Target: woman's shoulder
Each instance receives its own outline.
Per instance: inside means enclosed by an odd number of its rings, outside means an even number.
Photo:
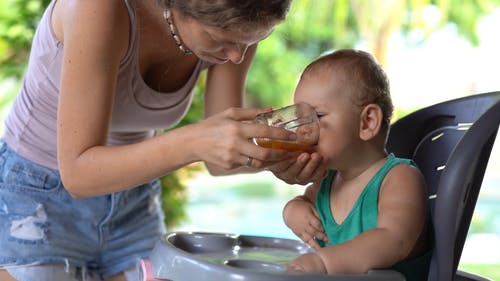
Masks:
[[[126,1],[113,1],[91,0],[82,1],[76,0],[58,0],[55,4],[52,17],[52,24],[54,32],[59,41],[65,46],[70,46],[74,50],[76,46],[89,52],[95,51],[102,54],[100,56],[106,57],[115,56],[123,58],[128,50],[130,37],[131,25],[131,15]]]
[[[74,22],[78,19],[83,20],[81,24],[91,24],[91,19],[99,20],[100,22],[111,21],[118,21],[129,22],[129,7],[134,7],[125,0],[121,1],[113,1],[91,0],[82,1],[76,0],[58,0],[54,5],[55,8],[54,13],[54,17],[60,17],[64,20],[73,18]],[[114,26],[111,28],[121,28],[121,26]],[[104,18],[99,18],[102,16],[108,16]]]
[[[130,16],[129,7],[126,1],[113,1],[91,0],[82,1],[76,0],[58,0],[54,5],[52,20],[56,34],[63,37],[66,30],[70,30],[77,28],[82,31],[109,33],[113,33],[119,36],[128,35],[130,31]]]

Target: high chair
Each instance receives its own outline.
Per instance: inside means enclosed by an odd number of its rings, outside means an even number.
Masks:
[[[448,101],[427,107],[410,114],[391,125],[387,146],[388,151],[399,157],[412,158],[418,165],[425,177],[434,232],[434,245],[430,271],[427,281],[492,281],[477,275],[457,270],[463,247],[491,151],[500,124],[500,92],[491,92]],[[150,259],[142,262],[142,281],[162,280],[183,281],[196,280],[217,281],[221,280],[266,281],[406,281],[400,273],[389,270],[371,270],[367,274],[347,275],[296,274],[286,272],[282,262],[290,252],[297,255],[312,251],[307,245],[297,240],[216,233],[169,233],[155,246]]]
[[[399,157],[412,158],[420,168],[426,180],[430,208],[434,227],[435,245],[428,281],[469,280],[489,280],[468,273],[457,271],[459,262],[490,154],[498,129],[500,121],[500,91],[469,96],[433,105],[413,113],[401,119],[392,125],[387,145],[388,150]]]

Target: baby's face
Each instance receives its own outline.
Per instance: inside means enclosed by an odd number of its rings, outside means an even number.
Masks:
[[[355,145],[359,139],[359,122],[360,108],[354,105],[351,92],[346,80],[339,76],[333,78],[331,74],[325,75],[306,76],[299,82],[294,95],[294,103],[305,102],[313,106],[317,113],[320,123],[320,138],[316,149],[323,157],[329,166],[342,159]]]

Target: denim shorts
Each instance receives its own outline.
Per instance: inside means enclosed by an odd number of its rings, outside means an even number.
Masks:
[[[104,279],[134,267],[143,258],[147,258],[155,243],[166,233],[160,202],[160,182],[156,180],[128,190],[107,195],[87,198],[73,198],[63,186],[58,171],[34,163],[17,154],[4,142],[0,139],[0,268],[11,270],[18,268],[36,268],[36,265],[52,265],[57,264],[80,271],[93,278]]]

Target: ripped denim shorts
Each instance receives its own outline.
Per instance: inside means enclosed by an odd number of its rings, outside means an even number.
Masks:
[[[163,214],[159,203],[160,183],[156,180],[129,190],[101,196],[77,199],[72,197],[63,186],[58,171],[50,169],[32,162],[17,154],[4,142],[0,139],[0,269],[6,269],[12,274],[17,267],[27,269],[35,265],[57,264],[83,272],[94,279],[101,280],[134,267],[141,258],[146,258],[156,243],[166,231],[163,221]]]

